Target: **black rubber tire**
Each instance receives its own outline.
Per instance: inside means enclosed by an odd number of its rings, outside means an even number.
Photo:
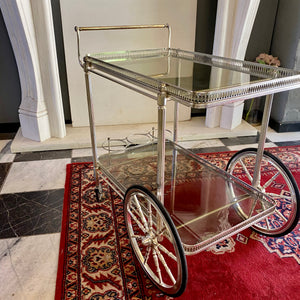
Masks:
[[[186,258],[182,244],[179,235],[175,226],[169,214],[159,200],[149,190],[142,186],[138,185],[134,185],[129,187],[126,192],[124,198],[124,213],[126,226],[129,234],[127,218],[126,216],[127,210],[127,203],[129,199],[129,195],[134,191],[139,191],[142,193],[146,194],[160,211],[168,225],[171,231],[178,250],[178,255],[180,260],[181,266],[181,274],[182,272],[181,281],[173,292],[170,288],[170,291],[165,289],[154,281],[149,275],[147,271],[141,263],[141,265],[147,275],[154,285],[165,294],[172,297],[177,297],[181,295],[185,290],[187,282],[188,277],[187,268]],[[134,252],[135,252],[134,247],[132,247]],[[139,261],[139,258],[136,254],[136,256]],[[130,240],[131,240],[130,234],[129,236]]]

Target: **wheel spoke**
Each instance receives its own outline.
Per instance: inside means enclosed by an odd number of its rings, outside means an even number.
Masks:
[[[167,229],[164,225],[160,230],[159,232],[156,232],[156,236],[159,236],[163,234]]]
[[[265,219],[267,226],[267,227],[270,232],[271,229],[270,224],[268,218]]]
[[[131,210],[132,208],[129,209],[129,207],[127,210],[130,215],[134,220],[140,229],[146,234],[146,232],[147,232],[142,224],[137,218]]]
[[[171,239],[168,231],[166,227],[164,225],[163,228],[161,228],[159,232],[152,231],[155,233],[155,234],[158,239],[161,235],[162,235],[170,241],[171,241]]]
[[[271,228],[268,218],[269,217],[265,218],[266,224],[269,231],[271,230]],[[263,209],[265,210],[266,209],[265,206],[264,202],[262,202]]]
[[[273,193],[265,193],[268,195],[272,197],[279,198],[287,200],[292,200],[293,198],[294,197],[286,196],[282,195]]]
[[[158,248],[161,250],[171,258],[175,261],[177,261],[177,259],[175,255],[164,247],[164,246],[160,244],[159,243]]]
[[[158,258],[156,250],[153,247],[153,258],[155,265],[159,280],[159,283],[163,284],[161,283],[163,282],[162,279],[161,270],[160,270]]]
[[[249,211],[249,216],[253,216],[252,215],[257,204],[257,197],[253,202],[251,206],[250,213]]]
[[[132,235],[131,236],[131,237],[137,240],[141,240],[145,237],[143,236],[134,234]]]
[[[152,207],[150,202],[148,202],[149,219],[149,230],[152,231],[153,231],[153,226],[152,211]]]
[[[133,197],[135,201],[136,207],[137,205],[138,211],[140,213],[138,213],[143,223],[146,230],[147,231],[149,230],[148,225],[148,224],[145,217],[139,202],[136,195],[133,196]]]
[[[273,177],[266,182],[262,188],[264,189],[268,187],[269,187],[269,185],[279,176],[277,175],[281,175],[280,174],[278,171]]]
[[[146,253],[144,261],[144,265],[146,265],[150,256],[151,248],[149,245],[146,250]]]
[[[250,174],[246,166],[242,160],[241,158],[239,161],[242,166],[242,167],[251,183],[252,183],[253,179],[253,178]]]
[[[158,247],[156,247],[154,248],[156,252],[159,259],[164,267],[170,278],[174,285],[176,282],[176,281],[172,273],[165,260],[163,256],[159,250]]]
[[[287,220],[283,215],[278,209],[275,209],[275,214],[279,215],[286,223],[287,221]]]

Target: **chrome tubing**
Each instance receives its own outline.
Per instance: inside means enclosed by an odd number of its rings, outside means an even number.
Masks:
[[[147,24],[145,25],[125,25],[107,26],[87,26],[81,27],[75,26],[75,31],[91,31],[106,30],[110,30],[137,29],[159,28],[166,28],[170,26],[167,24]]]
[[[166,110],[167,94],[163,86],[160,93],[158,93],[157,101],[158,107],[158,135],[157,152],[158,156],[157,161],[157,197],[159,201],[163,204],[164,204],[164,186],[165,164],[165,140],[166,118]]]
[[[82,26],[84,27],[75,26],[74,29],[76,31],[77,35],[77,52],[79,63],[84,69],[84,63],[82,57],[81,59],[80,46],[80,32],[83,31],[89,31],[112,30],[116,30],[143,29],[162,29],[167,28],[168,30],[168,48],[171,48],[171,29],[168,23],[164,24],[160,24],[140,25],[126,25],[106,26]]]
[[[91,83],[88,69],[86,65],[85,66],[85,80],[86,84],[87,100],[89,117],[90,127],[91,140],[93,156],[93,161],[94,177],[96,186],[95,188],[101,192],[101,188],[100,184],[99,177],[97,170],[97,147],[95,129],[94,114],[92,98],[92,94]]]
[[[261,164],[263,157],[264,148],[265,144],[267,131],[270,117],[273,100],[273,94],[270,94],[266,96],[266,98],[263,115],[262,122],[262,127],[261,127],[259,140],[257,153],[255,166],[252,185],[256,188],[258,187],[260,180],[260,170]]]

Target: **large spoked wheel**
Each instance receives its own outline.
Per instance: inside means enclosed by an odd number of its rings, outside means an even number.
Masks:
[[[186,259],[182,245],[176,229],[169,215],[163,206],[154,195],[145,188],[141,186],[132,186],[126,191],[124,202],[124,207],[125,219],[128,232],[132,247],[140,264],[151,280],[161,291],[167,295],[174,297],[180,296],[185,289],[187,281],[187,270]]]
[[[282,236],[292,231],[297,224],[299,218],[300,200],[299,191],[295,180],[290,172],[287,168],[277,157],[266,151],[264,151],[260,172],[260,180],[257,188],[263,193],[271,197],[275,200],[276,204],[275,212],[266,218],[252,226],[252,229],[267,236]],[[229,173],[249,184],[252,185],[257,149],[248,148],[238,152],[230,159],[226,168]],[[237,203],[236,207],[240,215],[246,219],[249,217],[241,208]]]

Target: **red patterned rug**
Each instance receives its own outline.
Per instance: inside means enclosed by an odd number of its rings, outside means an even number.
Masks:
[[[93,172],[91,163],[68,164],[65,191],[65,195],[56,291],[56,299],[128,299],[132,300],[143,299],[149,300],[156,299],[170,299],[155,288],[146,276],[134,257],[127,234],[123,214],[123,203],[119,196],[103,182],[104,197],[98,202],[94,194]],[[300,280],[300,224],[291,233],[281,238],[267,238],[247,230],[220,243],[196,255],[187,257],[189,279],[186,290],[178,299],[295,299],[299,298]],[[290,169],[299,185],[300,181],[300,146],[271,148],[269,151],[280,158]],[[233,152],[226,152],[200,155],[224,169]]]

